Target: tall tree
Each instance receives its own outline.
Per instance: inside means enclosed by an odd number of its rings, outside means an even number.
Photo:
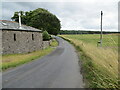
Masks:
[[[44,30],[48,31],[49,34],[57,35],[60,31],[61,26],[60,21],[58,18],[47,10],[42,8],[38,8],[38,9],[31,11],[26,12],[20,11],[22,20],[22,24],[25,24],[39,29],[43,31],[46,31]],[[18,22],[18,12],[15,12],[13,17],[10,19],[12,19]]]

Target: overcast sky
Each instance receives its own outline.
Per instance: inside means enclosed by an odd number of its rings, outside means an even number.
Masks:
[[[54,2],[49,2],[49,0],[45,1],[47,2],[42,2],[38,0],[29,0],[29,2],[18,2],[19,1],[19,0],[16,0],[17,1],[16,3],[15,0],[12,0],[11,0],[13,2],[5,2],[6,1],[10,1],[10,0],[3,0],[2,5],[2,19],[7,20],[11,20],[11,18],[13,15],[15,11],[20,11],[20,10],[24,11],[28,11],[33,10],[39,8],[44,8],[46,9],[57,16],[60,19],[62,27],[61,29],[68,30],[100,30],[100,12],[102,9],[103,13],[103,30],[106,31],[117,31],[118,29],[118,1],[120,0],[79,0],[79,2],[75,0],[70,1],[60,0],[51,0]],[[24,1],[25,0],[21,0],[20,1]]]

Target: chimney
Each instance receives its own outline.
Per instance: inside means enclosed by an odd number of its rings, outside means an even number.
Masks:
[[[19,29],[22,29],[21,22],[21,13],[20,12],[18,13],[19,19]]]

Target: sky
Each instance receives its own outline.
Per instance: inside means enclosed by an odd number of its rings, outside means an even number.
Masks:
[[[2,0],[2,19],[5,20],[11,20],[11,18],[14,14],[15,11],[21,11],[19,10],[25,11],[36,10],[34,9],[40,8],[44,8],[46,9],[57,16],[60,19],[62,28],[60,29],[65,30],[89,30],[100,31],[100,12],[103,11],[103,31],[118,31],[118,1],[120,0],[50,0],[52,1],[48,0]]]

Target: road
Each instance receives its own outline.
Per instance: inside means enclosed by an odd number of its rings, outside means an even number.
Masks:
[[[83,81],[82,76],[80,73],[80,68],[78,62],[78,57],[73,46],[66,41],[58,37],[56,37],[59,42],[59,46],[51,53],[48,55],[44,57],[33,61],[18,67],[7,71],[3,72],[2,77],[3,84],[3,88],[83,88],[84,86],[84,85]]]

